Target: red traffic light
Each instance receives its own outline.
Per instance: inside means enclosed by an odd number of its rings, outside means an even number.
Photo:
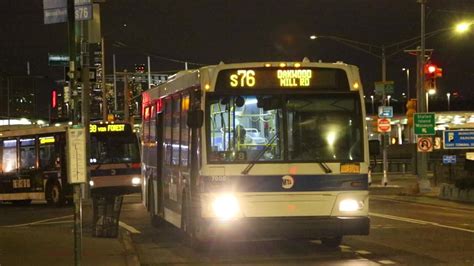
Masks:
[[[438,67],[434,64],[427,63],[429,64],[425,64],[424,69],[424,73],[430,75],[428,74],[433,74],[437,71]]]

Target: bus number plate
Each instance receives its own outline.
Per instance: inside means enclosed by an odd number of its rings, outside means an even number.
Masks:
[[[340,168],[340,172],[343,173],[360,173],[360,165],[356,164],[341,164]]]
[[[16,180],[12,180],[12,184],[13,188],[17,189],[18,188],[29,188],[31,187],[30,180],[28,179],[14,179]]]

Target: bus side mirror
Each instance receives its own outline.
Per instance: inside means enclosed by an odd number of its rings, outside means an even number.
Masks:
[[[378,140],[369,140],[369,154],[372,155],[380,155],[380,141]]]
[[[202,127],[203,122],[204,112],[201,110],[190,110],[189,112],[188,110],[187,122],[187,126],[190,128],[198,128]]]

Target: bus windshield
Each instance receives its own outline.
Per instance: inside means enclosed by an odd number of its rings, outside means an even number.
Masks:
[[[209,147],[209,161],[216,163],[234,163],[279,161],[302,162],[358,162],[363,161],[362,144],[363,128],[361,107],[358,93],[339,93],[333,94],[268,95],[241,95],[237,96],[221,95],[210,95],[208,103]]]
[[[91,164],[116,163],[136,163],[140,162],[139,150],[138,145],[138,141],[135,135],[129,134],[91,134],[91,155],[90,160]]]

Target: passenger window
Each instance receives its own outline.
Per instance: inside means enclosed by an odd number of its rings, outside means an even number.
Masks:
[[[20,139],[20,169],[23,170],[33,169],[36,168],[36,153],[35,144],[36,142],[34,138],[24,138]]]
[[[40,137],[39,139],[40,145],[39,152],[39,156],[40,168],[44,170],[51,169],[55,169],[59,167],[59,154],[55,152],[55,140],[54,136],[48,136],[46,137]]]
[[[3,150],[2,167],[4,172],[6,173],[15,172],[17,168],[17,150],[16,146],[17,144],[17,140],[13,139],[15,140],[4,140],[3,143]]]
[[[166,99],[164,102],[164,140],[163,144],[164,152],[164,163],[168,165],[172,164],[171,163],[172,140],[171,129],[172,131],[172,115],[171,110],[172,112],[171,103],[171,99]]]
[[[175,165],[179,165],[179,160],[180,152],[179,154],[180,140],[180,116],[181,104],[181,100],[180,98],[176,98],[174,99],[173,100],[173,112],[172,117],[173,123],[172,128],[172,164]]]
[[[189,102],[190,100],[189,95],[184,95],[182,99],[182,103],[181,122],[181,143],[180,147],[181,151],[181,165],[185,167],[189,166],[188,165],[189,147],[189,129],[187,125],[187,113],[189,109]]]

